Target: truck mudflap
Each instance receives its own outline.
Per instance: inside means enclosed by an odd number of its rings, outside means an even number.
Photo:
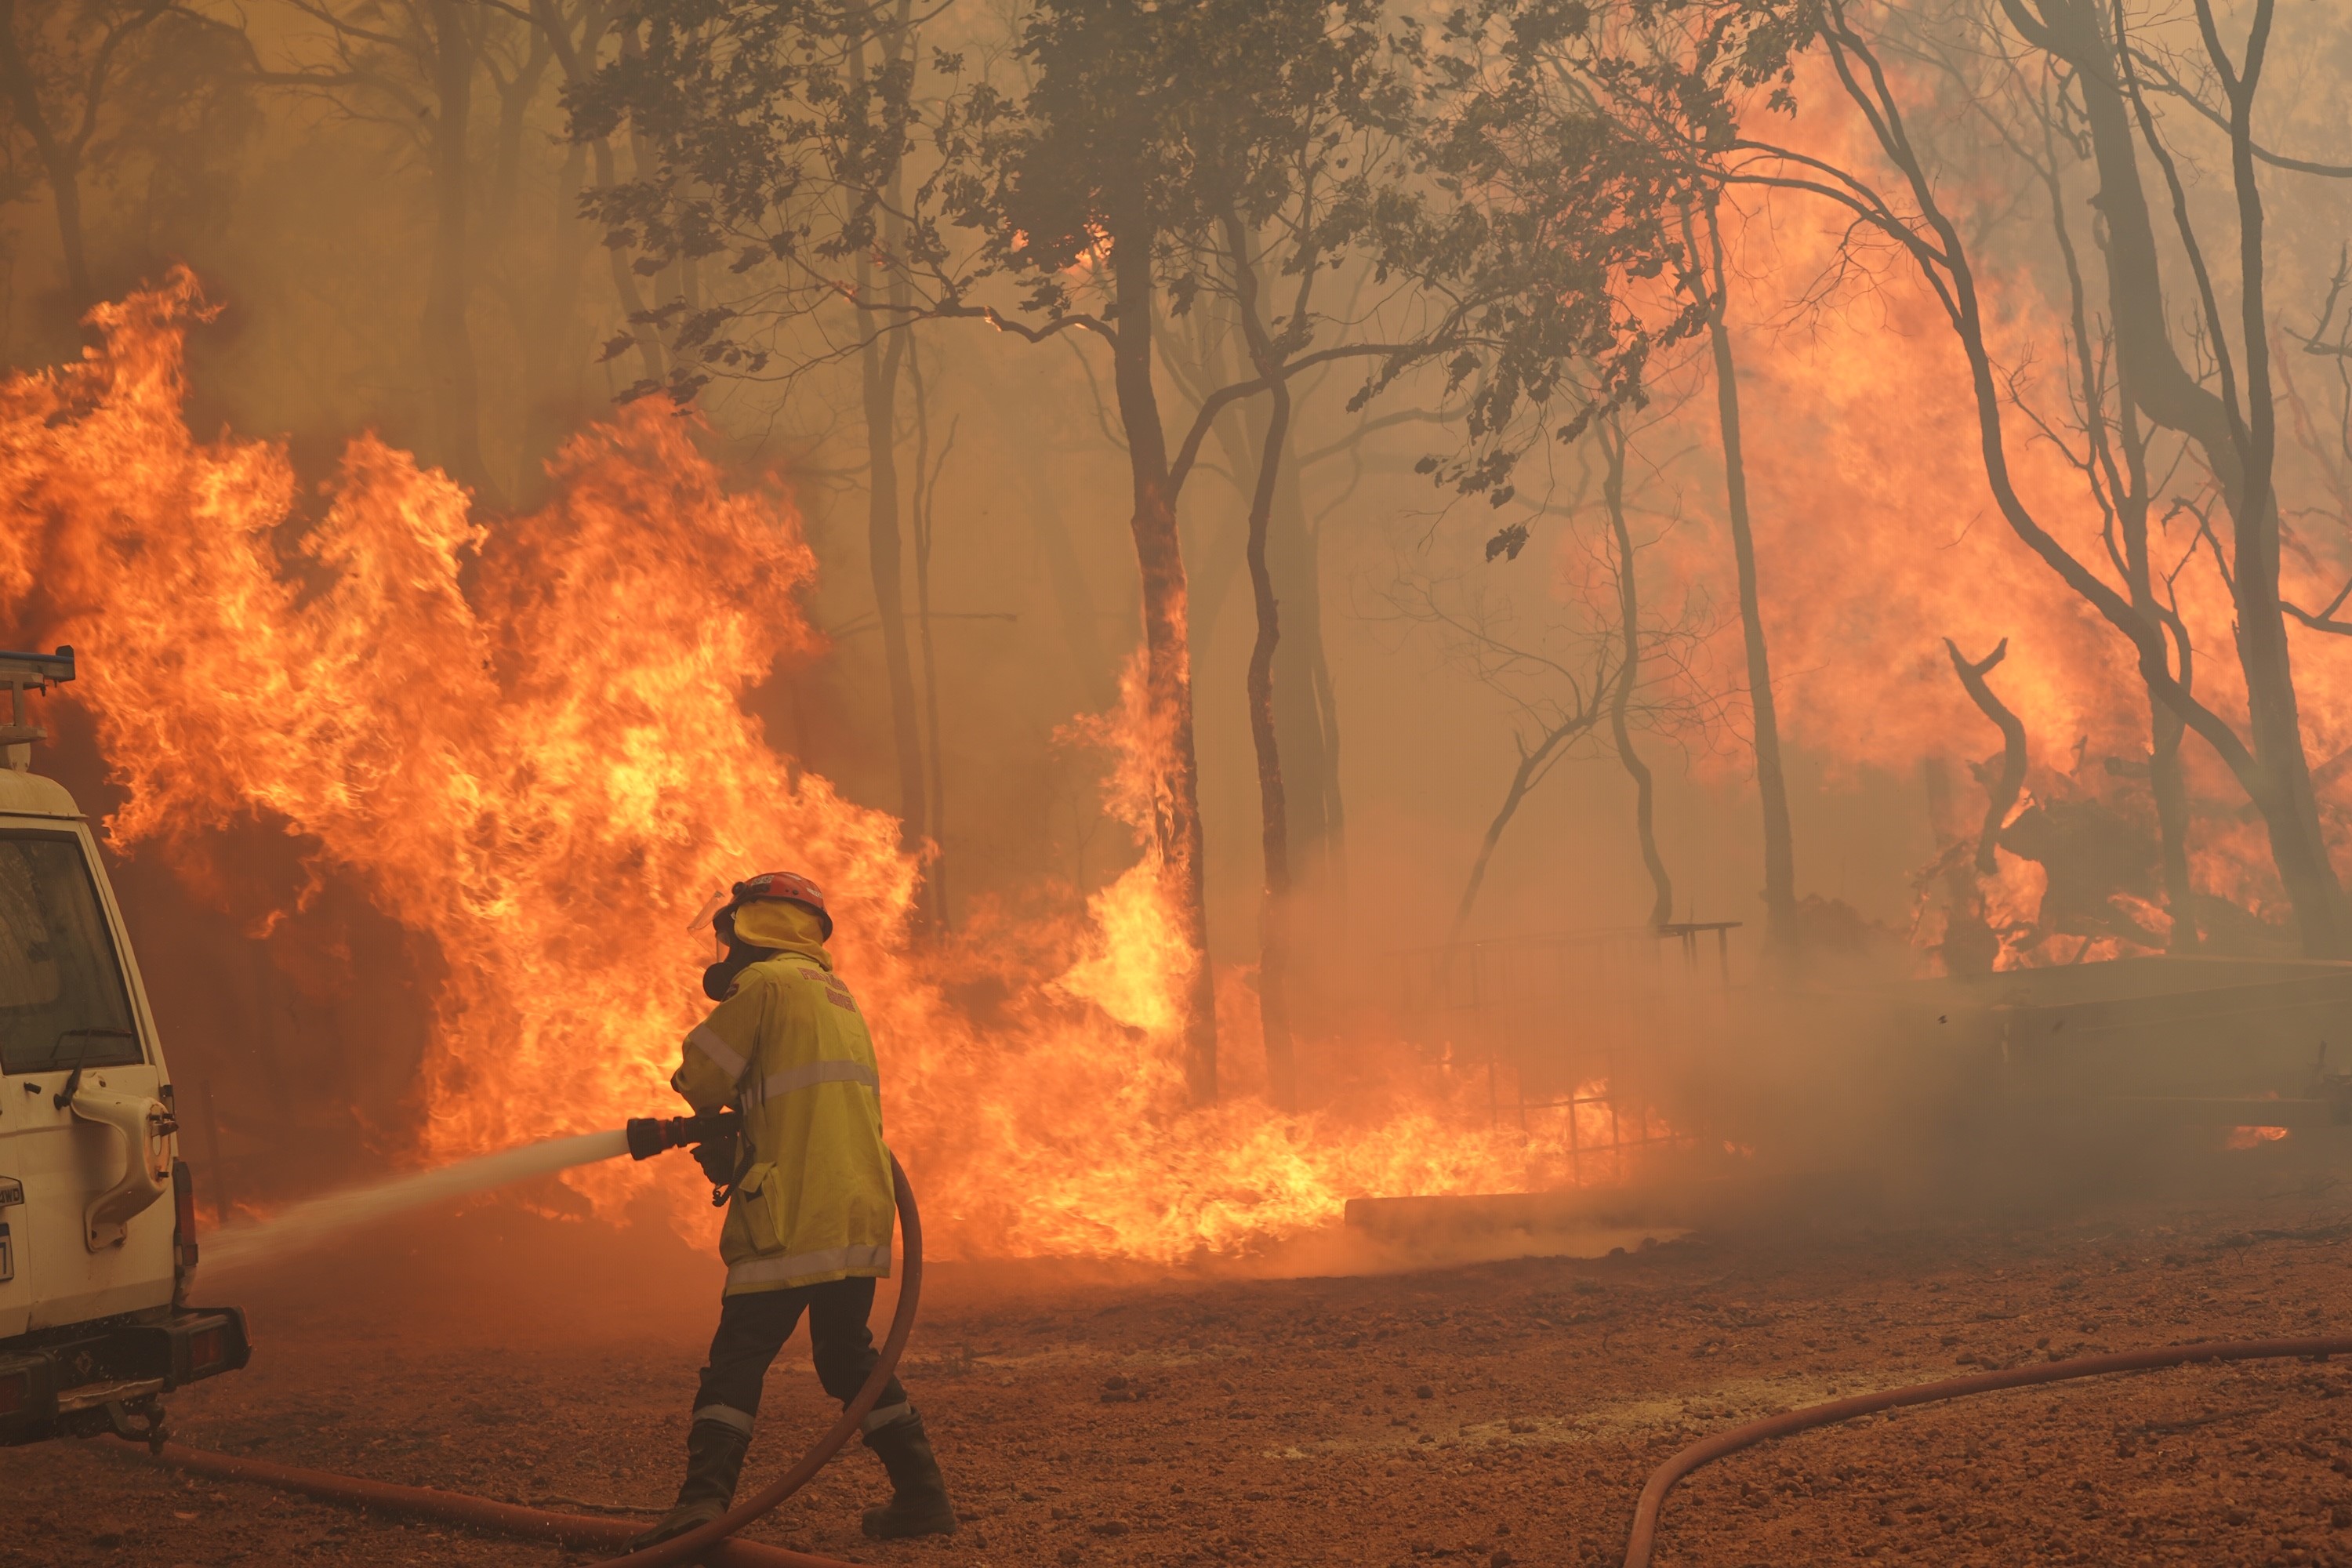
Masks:
[[[152,1428],[154,1398],[188,1384],[244,1367],[251,1355],[243,1313],[236,1309],[178,1309],[161,1320],[100,1324],[0,1344],[0,1446],[17,1445],[67,1434],[84,1434],[121,1428],[125,1407],[147,1411]]]

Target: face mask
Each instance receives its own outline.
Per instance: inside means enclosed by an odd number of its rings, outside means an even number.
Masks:
[[[736,976],[748,962],[738,957],[740,951],[733,938],[731,912],[723,910],[703,926],[711,939],[716,959],[703,973],[702,984],[706,995],[714,1002],[726,1000]]]
[[[730,944],[724,958],[706,968],[702,979],[703,990],[711,1001],[719,1002],[727,999],[738,976],[743,969],[771,955],[772,950]]]

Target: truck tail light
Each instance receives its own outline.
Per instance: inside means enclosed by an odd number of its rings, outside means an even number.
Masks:
[[[225,1365],[227,1355],[226,1333],[219,1327],[205,1328],[190,1336],[188,1341],[189,1372],[192,1376],[201,1375],[206,1372]]]
[[[31,1373],[25,1372],[0,1375],[0,1416],[13,1415],[25,1408],[30,1401],[31,1388]]]
[[[174,1197],[174,1235],[173,1256],[174,1281],[173,1301],[176,1306],[186,1307],[194,1283],[198,1257],[197,1219],[192,1172],[185,1160],[174,1159],[172,1169]]]

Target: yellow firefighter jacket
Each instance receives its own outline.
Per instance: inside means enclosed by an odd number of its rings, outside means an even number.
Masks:
[[[812,942],[743,969],[727,999],[687,1037],[672,1085],[699,1113],[733,1103],[741,1110],[750,1161],[721,1229],[721,1255],[729,1268],[725,1295],[787,1289],[855,1276],[888,1276],[895,1209],[888,1155],[883,1141],[877,1062],[866,1023],[820,944]]]

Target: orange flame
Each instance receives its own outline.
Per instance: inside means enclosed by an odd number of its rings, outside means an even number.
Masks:
[[[1971,382],[1943,308],[1901,256],[1853,252],[1849,216],[1827,204],[1748,190],[1727,199],[1722,215],[1763,605],[1784,739],[1849,779],[1874,773],[1908,783],[1928,757],[1980,758],[1998,752],[2001,739],[1964,694],[1942,647],[1948,636],[1973,659],[2010,643],[1991,682],[2027,729],[2037,791],[2047,782],[2116,812],[2152,847],[2157,834],[2147,789],[2148,698],[2126,641],[2015,537],[1990,498]],[[2022,498],[2067,550],[2112,582],[2106,519],[2078,468],[2064,287],[2049,269],[1986,246],[1977,258],[1988,345],[2003,378],[2009,464]],[[2168,515],[2174,498],[2199,494],[2202,472],[2191,456],[2161,479],[2148,521],[2160,596],[2168,579],[2196,649],[2196,692],[2246,733],[2244,679],[2234,657],[2236,609],[2189,515]],[[2211,749],[2192,742],[2182,753],[2195,817],[2189,840],[2195,887],[2269,920],[2286,912],[2261,823]],[[2296,693],[2332,847],[2352,850],[2352,643],[2294,628]],[[1773,139],[1893,188],[1873,135],[1818,61],[1800,87],[1805,109]],[[1701,515],[1664,535],[1652,568],[1707,602],[1727,602],[1729,547],[1720,524],[1720,474],[1708,472],[1691,488]],[[2002,967],[2145,951],[2126,940],[2030,937],[2041,893],[2007,865],[1985,897],[2024,922],[2000,957]],[[2290,599],[2324,605],[2344,580],[2330,549],[2299,537],[2284,563]],[[1737,635],[1717,636],[1692,662],[1688,677],[1702,693],[1745,689],[1744,649]],[[1696,396],[1669,419],[1695,451],[1718,453],[1712,396]],[[1953,179],[1944,199],[1954,212],[2012,209],[2017,193]],[[2282,491],[2326,494],[2314,458],[2281,443]],[[1748,750],[1717,743],[1690,748],[1702,769],[1738,783]],[[2149,910],[2118,910],[2116,926],[2147,925]],[[1911,102],[1930,101],[1936,83],[1906,86]],[[2278,276],[2310,262],[2282,255]],[[2089,239],[2076,207],[2074,243]]]
[[[1617,1177],[1570,1154],[1588,1129],[1523,1135],[1469,1125],[1467,1074],[1411,1067],[1374,1114],[1282,1116],[1255,1099],[1190,1109],[1171,1044],[1188,967],[1150,846],[1158,742],[1131,669],[1120,709],[1073,729],[1118,751],[1110,800],[1144,857],[1063,931],[982,931],[939,946],[908,939],[919,866],[898,847],[898,824],[806,773],[789,773],[741,700],[776,661],[822,651],[798,602],[815,568],[790,500],[772,489],[733,489],[696,445],[697,426],[648,401],[579,434],[552,463],[553,500],[486,529],[458,486],[371,436],[352,440],[311,520],[283,447],[228,437],[198,443],[184,425],[183,332],[205,306],[184,270],[162,287],[93,313],[106,344],[77,364],[0,385],[0,610],[68,636],[91,654],[78,687],[127,799],[109,826],[115,846],[184,847],[244,816],[275,824],[439,952],[417,1157],[429,1163],[600,1127],[665,1106],[678,1040],[705,1005],[692,983],[702,959],[680,921],[715,886],[774,864],[806,869],[835,901],[840,962],[876,1026],[892,1139],[919,1175],[943,1253],[1072,1254],[1168,1260],[1249,1246],[1335,1220],[1349,1195],[1521,1190],[1538,1176]],[[609,1213],[651,1172],[604,1165],[569,1178]],[[986,974],[1010,997],[982,1021],[948,1000],[955,984]]]
[[[1129,828],[1141,853],[1136,864],[1088,901],[1093,931],[1084,939],[1077,960],[1053,984],[1061,994],[1093,1004],[1114,1020],[1171,1045],[1182,1028],[1186,984],[1192,979],[1194,958],[1173,911],[1164,854],[1155,825],[1164,817],[1167,769],[1174,749],[1166,717],[1149,701],[1144,654],[1139,649],[1121,674],[1118,706],[1108,714],[1084,716],[1063,728],[1062,738],[1087,742],[1110,751],[1115,760],[1104,802],[1110,815]]]

